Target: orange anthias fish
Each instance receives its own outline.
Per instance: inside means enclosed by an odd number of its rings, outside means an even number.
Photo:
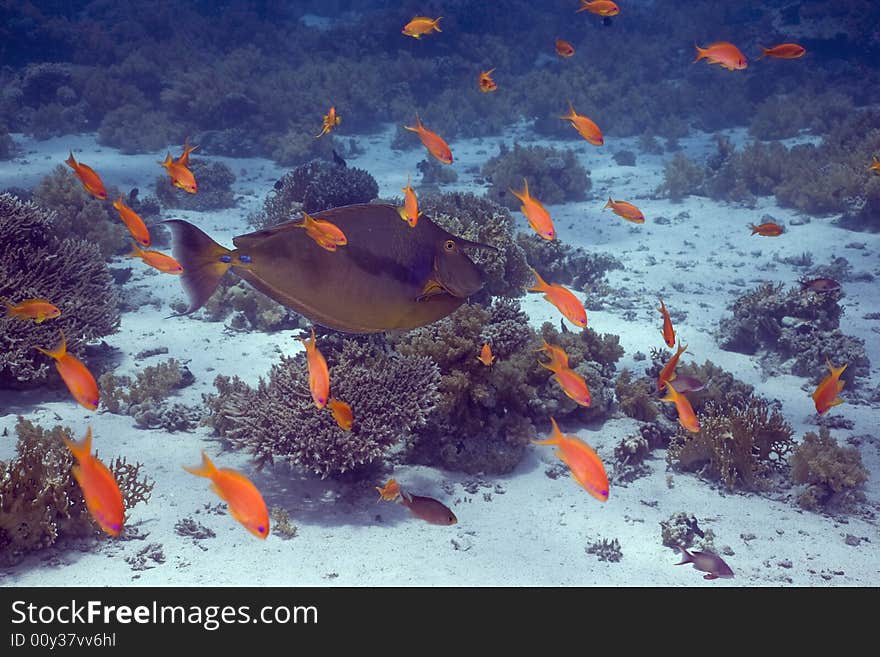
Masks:
[[[416,115],[416,127],[404,126],[404,129],[417,133],[423,144],[434,157],[444,164],[452,164],[453,158],[451,151],[448,145],[439,135],[423,126],[418,115]]]
[[[95,410],[99,403],[99,393],[96,381],[85,365],[75,357],[67,352],[65,334],[60,330],[61,342],[53,352],[39,347],[34,347],[39,351],[55,360],[56,368],[75,400],[89,410]]]
[[[131,208],[124,203],[122,195],[117,200],[113,202],[113,206],[117,211],[121,220],[127,228],[132,237],[140,246],[149,247],[151,243],[151,239],[147,227],[139,215]]]
[[[576,12],[586,11],[600,16],[607,17],[618,15],[620,12],[619,8],[616,3],[609,0],[594,0],[590,1],[586,0],[581,0],[581,6]]]
[[[703,59],[707,59],[709,64],[719,64],[723,67],[731,71],[736,70],[741,70],[747,68],[747,59],[739,49],[731,43],[727,42],[718,42],[710,45],[704,49],[696,45],[697,56],[693,63],[698,62]]]
[[[586,311],[583,305],[571,291],[559,284],[547,284],[535,270],[531,270],[536,279],[536,284],[527,291],[544,293],[544,298],[559,309],[567,319],[580,328],[586,327],[587,323]]]
[[[420,215],[417,198],[414,190],[411,186],[410,176],[408,176],[407,186],[400,191],[404,191],[404,205],[399,210],[402,219],[412,228],[416,226]]]
[[[553,240],[555,237],[555,229],[549,213],[540,201],[530,196],[527,180],[523,178],[524,188],[520,193],[511,188],[510,190],[523,204],[520,209],[526,217],[530,226],[540,237],[546,240]]]
[[[379,494],[379,500],[394,502],[400,495],[400,488],[398,482],[394,479],[390,479],[384,487],[375,487]]]
[[[335,106],[331,106],[327,114],[322,118],[322,131],[314,138],[318,138],[330,132],[330,130],[341,122],[341,117],[336,113]]]
[[[347,244],[347,239],[343,231],[330,221],[322,220],[317,220],[303,210],[303,221],[296,226],[305,229],[307,234],[320,246],[329,251],[336,251],[338,246],[343,246]]]
[[[164,273],[179,275],[183,273],[183,268],[181,264],[172,257],[155,250],[144,251],[136,243],[132,243],[132,252],[128,254],[128,257],[136,257],[141,259],[150,266]]]
[[[183,154],[175,161],[169,153],[166,154],[166,159],[160,163],[167,171],[173,185],[189,193],[194,194],[197,192],[197,182],[192,172],[189,168],[189,154],[198,148],[198,146],[191,146],[185,142]]]
[[[591,396],[586,382],[583,378],[567,365],[567,354],[559,347],[548,345],[551,358],[551,363],[538,362],[543,367],[555,373],[553,377],[561,387],[566,395],[580,405],[589,407],[591,403]],[[562,352],[564,359],[558,359],[553,353],[557,349]]]
[[[84,439],[80,443],[61,437],[77,461],[71,472],[81,488],[87,507],[92,517],[104,532],[111,536],[118,536],[121,532],[124,520],[124,503],[121,491],[113,475],[106,465],[96,458],[92,453],[92,433],[90,427]]]
[[[89,166],[76,161],[71,150],[69,158],[64,162],[73,169],[74,173],[80,180],[85,190],[94,197],[100,200],[107,200],[107,192],[98,174]]]
[[[572,44],[564,40],[557,38],[555,42],[555,49],[557,54],[562,57],[567,58],[571,57],[575,54],[575,50]]]
[[[328,367],[326,361],[318,348],[317,348],[314,328],[312,326],[311,331],[311,340],[300,339],[306,350],[309,378],[309,386],[313,400],[317,408],[322,409],[328,403],[330,383]]]
[[[353,413],[351,407],[348,403],[335,398],[331,398],[326,405],[331,411],[335,420],[341,429],[345,431],[350,431],[353,424]]]
[[[491,347],[489,343],[485,343],[482,347],[481,352],[477,359],[487,367],[492,365],[496,357],[492,354]]]
[[[573,126],[582,137],[590,143],[596,146],[602,146],[604,143],[604,138],[597,124],[587,117],[579,114],[575,111],[571,102],[569,102],[570,108],[569,114],[561,117],[562,119],[570,121]]]
[[[880,159],[876,156],[872,156],[872,164],[868,166],[868,170],[880,175]]]
[[[674,402],[678,413],[680,425],[688,431],[695,433],[699,432],[700,428],[700,424],[689,401],[683,393],[677,392],[670,381],[666,381],[666,386],[667,394],[659,401],[670,402]]]
[[[675,336],[675,332],[668,312],[662,299],[659,299],[661,305],[658,311],[662,313],[663,321],[662,335],[667,346],[672,348],[676,345]]]
[[[497,89],[497,85],[490,75],[497,69],[494,68],[487,71],[481,72],[481,73],[478,79],[478,83],[481,91],[485,93],[494,91]]]
[[[750,224],[748,226],[751,230],[751,235],[757,234],[763,236],[781,236],[785,231],[784,227],[774,222],[766,222],[759,225]]]
[[[227,502],[230,514],[253,534],[259,538],[264,539],[269,535],[270,528],[268,511],[262,495],[254,484],[244,475],[234,469],[226,468],[218,468],[211,462],[206,453],[202,452],[202,466],[192,467],[183,466],[186,471],[197,476],[209,478],[212,482],[211,489],[222,499]]]
[[[567,353],[560,346],[549,344],[544,338],[543,342],[543,346],[536,351],[545,351],[551,360],[549,364],[553,364],[555,366],[560,366],[565,368],[569,368],[569,361]]]
[[[676,352],[663,367],[658,377],[657,387],[657,391],[661,392],[668,382],[676,378],[675,370],[678,362],[681,356],[687,349],[687,345],[682,346],[679,342],[679,346]]]
[[[553,445],[559,447],[555,455],[569,467],[573,478],[580,485],[595,498],[601,502],[607,501],[609,494],[609,485],[607,475],[601,459],[592,447],[582,440],[575,436],[563,435],[554,419],[551,415],[552,429],[551,435],[548,439],[531,442],[538,445]]]
[[[633,223],[640,224],[645,224],[645,219],[643,213],[634,205],[625,201],[614,201],[610,197],[603,209],[611,208],[613,213]]]
[[[7,309],[7,316],[33,320],[39,325],[48,319],[53,319],[59,317],[61,313],[60,309],[46,299],[42,298],[24,299],[17,304],[13,304],[7,300],[2,300]]]
[[[830,373],[817,387],[811,396],[814,401],[816,410],[821,415],[825,413],[834,406],[844,403],[844,401],[838,397],[839,392],[843,389],[845,382],[840,380],[840,377],[847,367],[848,363],[836,369],[830,361],[826,359],[826,363]]]
[[[434,19],[422,16],[417,16],[404,26],[401,32],[405,35],[420,39],[422,35],[428,34],[433,31],[442,32],[438,25],[442,17]]]
[[[806,49],[801,45],[793,43],[785,43],[769,48],[765,48],[761,47],[762,53],[762,57],[769,57],[783,59],[794,59],[802,57],[806,53]]]

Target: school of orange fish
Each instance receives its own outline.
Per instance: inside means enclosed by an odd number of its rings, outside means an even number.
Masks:
[[[103,531],[114,537],[121,533],[125,511],[120,490],[108,468],[92,454],[91,427],[81,443],[64,440],[77,462],[72,471],[82,490],[90,514]],[[188,472],[211,480],[213,490],[227,503],[230,514],[254,535],[265,540],[270,530],[267,507],[257,487],[241,472],[215,466],[203,452],[200,467],[183,467]],[[602,460],[591,446],[578,437],[563,434],[552,416],[550,437],[532,443],[557,447],[556,456],[569,467],[574,480],[601,503],[609,498],[609,483]],[[330,397],[330,380],[327,364],[316,344],[314,327],[309,340],[300,340],[305,346],[311,396],[317,409],[329,408],[341,429],[350,431],[354,420],[353,409],[344,401]],[[680,425],[689,432],[699,432],[701,426],[685,393],[701,389],[704,383],[692,377],[676,378],[675,367],[688,346],[680,344],[657,378],[657,393],[665,393],[661,401],[675,403]],[[86,365],[67,352],[64,332],[55,350],[33,346],[54,361],[58,372],[75,400],[90,411],[99,405],[98,385]],[[133,239],[131,256],[164,273],[183,274],[183,268],[173,257],[148,249],[151,242],[147,224],[120,198],[112,203]],[[393,478],[383,487],[377,487],[381,500],[404,504],[414,516],[433,524],[448,525],[457,523],[456,515],[438,500],[407,493]],[[539,364],[549,370],[566,395],[580,405],[590,406],[591,400],[587,382],[569,366],[566,351],[545,341],[540,350],[551,360]],[[587,316],[582,301],[562,285],[548,283],[533,269],[535,284],[527,291],[540,293],[577,327],[587,327]],[[521,210],[535,234],[548,241],[557,237],[549,211],[529,193],[528,181],[524,179],[522,191],[510,190],[522,203]],[[695,45],[697,56],[694,63],[704,60],[732,71],[748,68],[747,58],[734,44],[719,41],[704,48]],[[189,156],[197,147],[186,142],[177,160],[169,152],[161,163],[175,187],[194,195],[199,188],[189,165]],[[315,219],[303,211],[300,226],[321,247],[331,252],[348,243],[345,234],[333,222]],[[837,367],[827,360],[830,372],[811,395],[818,415],[843,402],[839,395],[845,383],[839,379],[848,365]],[[47,299],[25,299],[16,303],[4,300],[9,315],[38,323],[60,317],[61,311]],[[705,579],[734,576],[731,570],[716,554],[682,550],[683,562],[706,572]],[[453,164],[452,150],[441,136],[425,127],[416,114],[416,125],[403,127],[416,133],[429,153],[443,164]],[[72,152],[66,161],[89,194],[100,200],[107,200],[107,193],[99,174],[89,166],[75,159]],[[594,120],[577,113],[569,101],[569,113],[563,116],[590,145],[603,146],[603,134]],[[404,26],[402,34],[418,39],[433,32],[441,32],[438,19],[417,16]],[[603,206],[627,221],[640,225],[646,221],[642,211],[630,202],[611,199]],[[408,177],[400,217],[413,228],[420,217],[417,198]],[[577,12],[586,11],[607,19],[620,13],[619,5],[608,0],[582,0]],[[791,42],[763,49],[761,57],[793,59],[805,56],[805,48]],[[667,347],[675,348],[676,336],[667,308],[661,298],[662,336]],[[784,227],[769,221],[756,226],[750,223],[751,234],[769,237],[782,236]],[[840,288],[832,279],[817,279],[801,284],[816,295]],[[481,92],[495,92],[499,87],[492,77],[495,67],[479,73],[478,85]],[[319,138],[340,124],[341,118],[333,105],[323,119]],[[576,55],[572,44],[556,37],[554,50],[564,59]],[[487,342],[475,358],[490,368],[496,358]],[[868,170],[880,175],[880,159],[875,155]]]

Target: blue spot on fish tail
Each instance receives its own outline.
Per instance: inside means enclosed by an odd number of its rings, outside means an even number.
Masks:
[[[231,255],[226,254],[219,257],[219,261],[225,263],[231,263],[232,259]]]
[[[243,263],[250,263],[252,262],[252,258],[248,255],[240,255],[239,257],[239,261]]]

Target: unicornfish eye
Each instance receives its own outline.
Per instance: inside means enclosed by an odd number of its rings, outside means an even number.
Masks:
[[[445,250],[448,252],[455,250],[455,242],[451,240],[447,240],[444,245]]]

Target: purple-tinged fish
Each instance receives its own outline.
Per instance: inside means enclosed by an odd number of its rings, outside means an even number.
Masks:
[[[677,546],[682,555],[682,561],[675,565],[693,564],[694,568],[707,573],[703,578],[707,580],[712,580],[720,578],[733,578],[734,574],[732,570],[720,556],[708,551],[699,551],[689,552],[681,546]]]
[[[431,524],[440,525],[452,525],[457,523],[457,518],[453,512],[447,507],[436,499],[411,494],[402,490],[400,492],[400,500],[402,504],[408,508],[413,515]]]
[[[684,375],[678,375],[673,381],[677,391],[683,393],[700,391],[707,387],[705,383],[697,377]]]
[[[839,282],[830,278],[816,278],[814,279],[805,279],[799,281],[802,290],[808,290],[819,293],[828,293],[841,290],[841,286]]]

